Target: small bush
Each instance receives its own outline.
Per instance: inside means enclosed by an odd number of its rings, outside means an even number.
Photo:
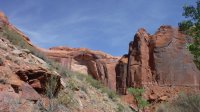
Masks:
[[[148,101],[142,98],[142,94],[144,93],[144,89],[138,88],[128,88],[128,92],[133,95],[136,101],[138,109],[144,109],[144,107],[145,107],[149,104]]]
[[[57,82],[56,77],[52,76],[48,77],[48,82],[46,82],[46,86],[45,90],[46,88],[46,93],[47,97],[51,99],[54,98],[55,93],[57,88]]]
[[[102,86],[101,82],[99,82],[99,81],[94,79],[90,76],[88,76],[90,75],[86,76],[86,81],[91,84],[91,85],[97,89],[103,88],[103,84]]]
[[[73,97],[75,97],[72,95],[74,94],[69,91],[68,92],[62,91],[60,91],[62,92],[59,92],[57,99],[59,104],[65,105],[66,107],[70,107],[74,106],[76,102],[75,101]]]
[[[117,103],[117,107],[116,112],[136,112],[130,108],[129,107],[128,105],[124,105],[121,103]]]
[[[57,70],[60,75],[64,77],[70,77],[71,76],[71,72],[70,71],[65,69],[59,64],[56,66],[58,67]],[[55,64],[54,65],[55,67]]]
[[[3,35],[5,35],[3,37],[7,38],[11,43],[20,47],[21,48],[26,48],[27,46],[31,46],[27,44],[29,43],[26,43],[23,37],[15,31],[11,30],[6,26],[4,26],[2,27],[3,31]]]
[[[116,101],[116,100],[118,97],[116,93],[117,92],[115,92],[108,88],[103,85],[100,81],[96,80],[93,78],[91,77],[93,76],[87,75],[86,75],[78,73],[77,75],[76,73],[76,77],[80,80],[84,80],[85,77],[86,82],[87,82],[92,86],[97,89],[99,89],[102,93],[106,93],[110,99],[114,100],[112,101]]]
[[[112,90],[106,87],[105,87],[101,88],[101,90],[102,92],[107,94],[109,98],[113,100],[114,101],[116,101],[118,97],[118,95],[116,94],[117,93]]]
[[[75,80],[71,79],[70,78],[67,82],[67,87],[71,89],[72,90],[78,90],[79,88]]]
[[[200,95],[198,94],[192,94],[184,95],[186,94],[182,94],[180,95],[170,103],[169,104],[161,105],[159,109],[158,108],[157,112],[200,112]]]
[[[117,112],[124,112],[125,109],[123,105],[121,104],[117,104],[118,108],[117,107]]]

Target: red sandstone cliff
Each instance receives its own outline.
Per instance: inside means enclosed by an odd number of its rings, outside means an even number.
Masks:
[[[153,35],[148,34],[144,29],[139,29],[135,36],[133,41],[129,45],[129,52],[127,57],[123,57],[129,62],[119,62],[118,66],[122,66],[119,68],[125,68],[118,71],[117,76],[123,79],[123,81],[117,82],[119,92],[125,93],[124,89],[127,87],[138,87],[151,85],[166,86],[177,86],[184,87],[199,88],[200,73],[193,61],[193,57],[190,53],[186,47],[186,44],[192,42],[191,38],[179,32],[177,28],[173,28],[170,26],[161,26],[155,34]],[[126,69],[128,71],[123,71]]]
[[[114,57],[100,51],[95,51],[84,48],[77,48],[59,47],[53,47],[55,48],[51,48],[48,50],[44,50],[44,52],[49,58],[61,63],[61,65],[69,70],[80,72],[86,74],[90,74],[94,78],[101,81],[104,84],[113,90],[116,90],[116,74],[115,70],[116,64],[117,64],[119,59],[118,57]]]
[[[116,91],[121,94],[126,94],[126,89],[129,87],[146,87],[146,99],[153,100],[164,100],[178,93],[181,89],[187,91],[193,89],[199,89],[200,83],[200,73],[193,61],[193,57],[186,47],[186,44],[192,42],[191,38],[179,32],[177,28],[173,28],[170,26],[161,26],[155,34],[153,35],[148,34],[144,29],[139,29],[134,38],[129,45],[129,50],[128,54],[121,57],[115,57],[99,51],[95,51],[84,48],[53,47],[48,50],[46,49],[38,48],[31,44],[30,40],[20,31],[11,24],[8,21],[5,15],[0,12],[0,32],[4,26],[20,35],[29,45],[46,54],[46,56],[60,63],[66,69],[92,75],[95,79],[99,80],[111,89]],[[10,79],[6,79],[6,77],[2,76],[7,81],[5,86],[0,86],[1,91],[11,91],[6,88],[12,88],[11,95],[21,96],[26,99],[35,100],[39,97],[38,93],[44,93],[45,89],[45,82],[48,82],[48,76],[56,76],[60,87],[60,75],[52,73],[46,68],[44,68],[44,61],[34,56],[28,51],[18,49],[2,37],[0,37],[0,45],[7,46],[7,51],[4,49],[0,49],[1,55],[6,61],[2,64],[0,64],[1,72],[3,74],[9,71],[9,75]],[[18,57],[20,62],[16,63],[11,60],[6,59],[9,56]],[[37,64],[35,66],[28,62],[23,62],[27,60],[33,61]],[[29,93],[34,97],[27,97]],[[2,96],[0,93],[0,99],[3,98],[4,92]]]
[[[82,48],[55,47],[48,50],[44,49],[38,48],[32,45],[28,38],[20,31],[8,22],[7,18],[4,14],[0,12],[0,25],[6,24],[9,29],[13,30],[22,36],[27,43],[43,52],[50,58],[60,63],[63,67],[73,71],[77,71],[83,73],[92,75],[95,79],[99,80],[110,88],[116,90],[120,93],[125,94],[127,87],[137,87],[150,85],[169,86],[180,86],[199,87],[199,71],[194,64],[192,56],[186,47],[187,43],[191,42],[190,36],[188,37],[179,32],[177,28],[173,28],[169,26],[161,26],[155,34],[153,35],[148,34],[144,29],[139,29],[135,36],[133,41],[129,45],[129,50],[128,55],[125,55],[120,59],[99,51],[93,51],[88,49]]]
[[[0,11],[0,26],[5,26],[9,28],[7,29],[13,30],[13,31],[18,33],[20,36],[21,34],[21,36],[25,41],[31,45],[32,45],[29,38],[22,32],[14,26],[11,24],[9,22],[7,18],[4,13]]]
[[[161,26],[155,34],[151,35],[146,32],[145,29],[139,29],[135,36],[133,41],[129,45],[129,50],[128,55],[125,55],[120,59],[98,51],[94,51],[82,48],[55,47],[45,51],[46,55],[50,58],[55,60],[61,63],[63,67],[67,68],[71,70],[80,72],[92,75],[96,79],[102,82],[110,88],[117,91],[119,93],[126,94],[126,87],[138,87],[151,85],[162,86],[173,86],[190,87],[194,88],[199,87],[199,71],[194,64],[192,56],[186,47],[187,43],[191,42],[190,36],[188,37],[179,32],[177,28],[173,28],[169,26]]]

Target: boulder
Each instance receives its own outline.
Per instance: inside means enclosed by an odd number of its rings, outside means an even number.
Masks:
[[[32,101],[36,101],[41,99],[40,95],[28,84],[26,83],[24,83],[21,88],[22,89],[22,93],[21,98],[24,99],[31,100]]]
[[[53,86],[57,86],[55,88],[55,90],[51,91],[54,93],[52,94],[57,94],[57,93],[61,88],[62,85],[61,84],[60,78],[62,78],[57,74],[53,74],[49,72],[45,69],[41,68],[31,69],[30,68],[28,69],[20,70],[15,73],[20,77],[20,79],[23,81],[27,83],[37,91],[38,93],[43,94],[47,91],[47,87],[46,87],[48,83],[56,84]],[[26,85],[25,87],[27,87]],[[26,88],[25,89],[26,91]]]

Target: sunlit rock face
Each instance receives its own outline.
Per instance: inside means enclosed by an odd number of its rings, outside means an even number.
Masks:
[[[132,42],[131,41],[129,46],[128,61],[127,84],[129,86],[142,86],[152,84],[157,84],[162,86],[166,85],[173,86],[182,86],[199,87],[199,76],[200,74],[193,61],[193,57],[190,53],[186,47],[186,44],[191,42],[191,38],[182,34],[183,33],[179,32],[177,28],[173,28],[170,26],[161,26],[155,34],[153,35],[148,34],[144,29],[140,29],[136,34],[133,41]]]
[[[186,44],[192,42],[191,38],[179,32],[177,28],[173,28],[170,26],[161,26],[155,34],[153,35],[148,34],[144,29],[139,29],[135,35],[133,41],[130,42],[129,47],[128,54],[120,58],[118,57],[114,57],[105,53],[99,51],[95,51],[84,48],[55,47],[45,51],[45,52],[48,57],[57,61],[65,68],[70,70],[92,75],[95,79],[99,80],[107,86],[113,90],[117,90],[117,92],[122,94],[126,94],[127,87],[142,87],[150,85],[165,86],[172,86],[199,87],[199,76],[200,74],[193,61],[193,57],[190,53],[186,47]]]
[[[45,51],[45,54],[50,58],[58,62],[65,68],[70,70],[75,71],[82,73],[86,75],[88,74],[92,76],[94,78],[100,81],[111,89],[115,91],[116,89],[116,74],[115,69],[116,65],[118,62],[119,58],[110,55],[99,51],[95,51],[84,48],[73,48],[65,47],[59,46],[61,47],[55,47]]]

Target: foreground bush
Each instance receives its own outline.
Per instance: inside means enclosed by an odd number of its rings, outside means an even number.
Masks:
[[[186,94],[182,94],[180,95],[169,104],[161,105],[161,107],[156,111],[159,112],[200,112],[200,94],[192,94],[184,95]]]
[[[148,101],[142,98],[142,94],[144,93],[144,89],[138,88],[134,88],[130,87],[132,88],[128,88],[128,92],[133,95],[136,101],[137,107],[138,107],[138,111],[140,111],[140,109],[143,109],[149,104]]]

